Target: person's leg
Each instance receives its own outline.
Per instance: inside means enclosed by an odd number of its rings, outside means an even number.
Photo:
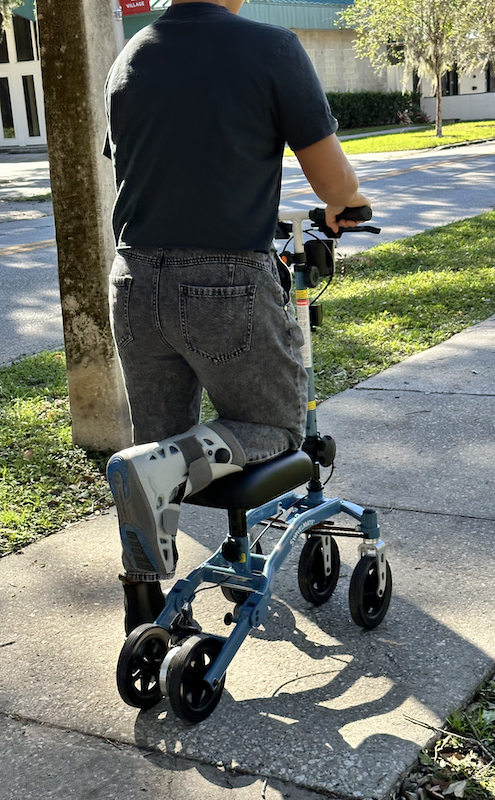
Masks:
[[[174,574],[178,557],[175,541],[178,528],[181,499],[201,490],[217,478],[242,470],[245,464],[244,452],[232,434],[218,422],[214,421],[194,426],[187,432],[158,442],[140,445],[116,453],[109,461],[107,467],[108,480],[117,507],[125,573],[123,577],[126,605],[126,628],[127,632],[143,622],[154,621],[164,605],[157,590],[161,580]]]
[[[153,312],[153,299],[162,251],[150,251],[116,256],[110,277],[110,316],[112,328],[124,375],[133,426],[133,443],[137,444],[158,441],[170,435],[186,431],[199,421],[201,386],[189,364],[167,344],[157,327]],[[166,602],[154,569],[147,573],[144,569],[140,579],[127,574],[129,569],[136,571],[135,560],[139,558],[139,545],[127,535],[128,513],[124,499],[119,496],[118,479],[113,487],[122,538],[124,574],[120,576],[124,588],[125,628],[127,634],[139,624],[155,621]]]
[[[189,268],[186,263],[173,269],[178,284],[179,330],[167,326],[167,333],[176,351],[183,354],[208,392],[222,424],[229,429],[243,447],[248,464],[270,459],[290,449],[298,449],[304,439],[307,409],[307,374],[302,362],[301,347],[303,343],[302,333],[296,321],[288,292],[282,287],[275,255],[255,253],[213,255],[204,258],[201,270]],[[160,289],[159,317],[164,329],[172,314],[171,301],[165,283]]]
[[[166,340],[156,319],[155,297],[159,281],[161,250],[151,250],[116,256],[110,277],[110,319],[124,377],[133,427],[133,444],[137,445],[160,440],[185,431],[199,422],[202,387],[194,371],[182,355],[174,350]]]
[[[120,531],[123,547],[123,559],[127,581],[156,581],[170,576],[174,573],[177,559],[175,540],[179,518],[180,503],[183,497],[202,490],[215,479],[242,469],[245,464],[245,456],[234,436],[218,422],[195,425],[187,432],[161,441],[132,447],[114,454],[107,464],[108,480],[118,508]]]
[[[123,369],[134,428],[135,446],[115,454],[108,463],[107,474],[118,512],[125,573],[121,578],[124,585],[127,633],[142,622],[154,621],[164,606],[159,580],[174,574],[177,558],[175,539],[178,525],[180,500],[184,495],[202,489],[213,479],[243,468],[245,461],[244,453],[233,435],[218,423],[198,425],[201,385],[187,361],[171,347],[157,321],[156,294],[160,277],[159,254],[135,253],[124,258],[119,256],[115,260],[110,281],[111,288],[110,299],[112,325]]]

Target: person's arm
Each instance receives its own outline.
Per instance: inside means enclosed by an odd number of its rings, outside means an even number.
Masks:
[[[358,191],[359,183],[356,173],[343,152],[339,141],[335,133],[307,147],[295,152],[305,175],[318,197],[327,205],[325,212],[327,225],[337,233],[339,227],[354,227],[357,223],[353,221],[341,220],[337,223],[336,216],[342,212],[345,207],[371,206],[370,201]]]

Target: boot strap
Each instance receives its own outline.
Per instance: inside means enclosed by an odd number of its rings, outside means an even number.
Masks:
[[[176,441],[175,443],[181,450],[185,460],[188,471],[188,478],[191,488],[191,493],[193,494],[202,490],[208,486],[212,481],[213,477],[209,461],[205,455],[203,448],[195,436],[187,436]]]

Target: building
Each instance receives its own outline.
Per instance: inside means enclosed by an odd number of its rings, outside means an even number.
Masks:
[[[295,31],[310,57],[325,90],[344,92],[363,91],[389,91],[401,89],[401,69],[392,66],[383,74],[376,74],[366,59],[356,59],[352,45],[353,31],[339,27],[339,15],[353,0],[251,0],[242,6],[241,15],[254,20],[283,26]],[[37,32],[33,0],[25,0],[17,8],[0,44],[0,148],[23,146],[45,146],[46,142],[42,84]],[[445,119],[495,119],[495,72],[490,69],[474,71],[459,78],[455,73],[448,73],[444,79],[443,115]],[[124,13],[122,20],[125,38],[129,39],[141,28],[157,19],[171,0],[120,0]],[[428,86],[423,86],[422,108],[430,119],[435,118],[435,104],[434,91]]]
[[[34,18],[33,2],[26,0],[23,4],[17,8],[11,24],[7,25],[0,43],[0,147],[7,147],[33,145],[42,146],[46,145],[46,139],[42,81],[37,33]]]
[[[352,31],[338,29],[338,14],[353,0],[253,0],[242,7],[241,14],[245,17],[286,27],[296,32],[314,64],[321,81],[326,91],[354,91],[360,89],[383,91],[387,89],[386,77],[377,76],[366,62],[355,58],[352,48]],[[12,22],[6,29],[0,48],[0,110],[2,126],[0,132],[0,148],[21,146],[46,145],[41,73],[34,7],[34,0],[25,0],[15,10]],[[150,10],[143,13],[123,14],[124,35],[127,40],[141,28],[158,18],[168,5],[169,0],[144,0]],[[128,2],[133,9],[141,4]]]
[[[491,119],[495,119],[495,68],[490,64],[486,69],[477,69],[460,75],[455,71],[450,71],[443,76],[442,95],[442,115],[444,120],[457,120],[461,121]],[[435,120],[436,101],[434,94],[434,87],[424,86],[421,104],[424,112],[430,119]]]

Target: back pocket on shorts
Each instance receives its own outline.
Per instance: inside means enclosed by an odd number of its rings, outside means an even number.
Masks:
[[[256,285],[212,287],[206,286],[193,286],[180,284],[180,316],[182,333],[187,349],[216,363],[220,363],[236,357],[250,350],[251,345]]]

